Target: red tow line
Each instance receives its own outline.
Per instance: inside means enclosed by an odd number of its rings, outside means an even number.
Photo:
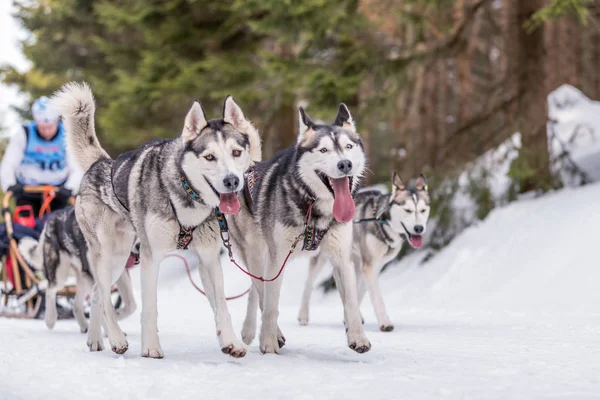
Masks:
[[[299,235],[295,239],[283,263],[278,272],[273,278],[267,279],[255,275],[250,272],[238,264],[233,257],[227,224],[225,217],[221,213],[217,213],[217,218],[221,227],[221,237],[224,245],[228,251],[230,261],[241,271],[248,276],[256,280],[263,282],[272,282],[279,278],[283,271],[291,255],[294,251],[299,241],[304,237],[304,233],[308,224],[314,202],[310,202],[305,219],[305,230]],[[194,288],[203,295],[206,296],[206,294],[193,280],[188,262],[186,258],[178,254],[168,254],[163,258],[173,257],[182,261],[185,267],[189,279]],[[251,289],[251,287],[239,295],[229,297],[225,297],[227,301],[238,299],[249,293]],[[127,268],[131,268],[136,261],[128,262]],[[132,259],[133,255],[129,257]]]
[[[203,295],[206,296],[206,294],[193,280],[191,274],[191,270],[188,263],[186,258],[180,255],[176,254],[168,254],[164,258],[172,257],[180,259],[183,263],[185,267],[190,281],[194,288]],[[241,294],[234,296],[230,297],[226,297],[226,301],[234,300],[240,298],[244,296],[250,292],[251,288],[249,288]]]
[[[294,251],[298,243],[304,236],[310,217],[314,201],[310,201],[305,219],[304,229],[302,233],[296,237],[284,261],[277,274],[272,279],[266,279],[263,277],[256,276],[238,264],[233,257],[227,224],[225,218],[222,214],[217,214],[217,218],[219,221],[221,228],[221,235],[224,246],[228,249],[228,253],[230,260],[240,271],[254,279],[263,282],[271,282],[276,280],[282,273],[286,265],[289,258]],[[228,233],[226,238],[223,233]]]

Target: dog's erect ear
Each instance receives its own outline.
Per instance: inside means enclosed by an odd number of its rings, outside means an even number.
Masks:
[[[392,175],[392,196],[390,197],[390,201],[393,201],[398,193],[399,192],[405,190],[405,186],[396,171],[394,171]]]
[[[203,109],[199,101],[195,99],[185,119],[183,131],[181,136],[184,143],[193,139],[198,136],[202,129],[206,127],[208,123]]]
[[[303,108],[299,106],[299,129],[297,142],[299,143],[303,141],[308,137],[314,133],[313,129],[315,125],[313,121],[307,116]]]
[[[419,174],[421,175],[417,178],[415,185],[416,189],[419,190],[428,191],[428,185],[427,180],[423,174]]]
[[[335,120],[333,125],[340,126],[353,132],[356,132],[356,128],[355,123],[351,115],[347,106],[343,102],[339,106],[338,113]]]
[[[239,131],[245,133],[247,126],[247,121],[241,109],[234,100],[232,96],[228,95],[224,103],[223,116],[223,120],[228,123],[235,127]]]
[[[241,109],[234,100],[232,96],[229,94],[225,100],[223,112],[223,121],[230,124],[241,133],[248,135],[249,143],[249,150],[251,158],[251,163],[262,161],[262,148],[259,133],[249,120],[246,119]]]

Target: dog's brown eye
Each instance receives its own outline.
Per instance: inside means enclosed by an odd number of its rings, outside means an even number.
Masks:
[[[215,159],[215,157],[211,154],[209,154],[203,157],[208,161],[214,161]]]
[[[322,153],[325,153],[329,150],[327,148],[323,148],[319,151]]]
[[[404,209],[406,213],[411,214],[413,211],[410,209]]]
[[[424,213],[426,212],[426,209],[423,209],[419,212]]]
[[[353,145],[351,144],[349,144],[345,147],[348,149],[352,149],[353,147]]]
[[[240,151],[242,150],[233,150],[232,153],[233,157],[240,157],[242,152]]]

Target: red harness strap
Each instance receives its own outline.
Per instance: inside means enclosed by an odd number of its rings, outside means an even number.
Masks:
[[[296,237],[284,261],[277,274],[273,278],[267,279],[255,275],[250,272],[238,264],[233,257],[232,248],[230,241],[228,226],[225,217],[217,207],[215,211],[220,228],[223,245],[227,248],[230,261],[245,274],[256,280],[263,282],[271,282],[276,280],[282,273],[291,255],[294,251],[298,243],[305,235],[312,210],[314,202],[312,200],[309,204],[307,213],[305,218],[304,231]]]

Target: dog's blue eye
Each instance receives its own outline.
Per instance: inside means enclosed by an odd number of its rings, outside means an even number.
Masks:
[[[323,148],[319,151],[322,153],[325,153],[329,150],[327,148]]]
[[[214,161],[215,159],[215,157],[211,154],[209,154],[203,157],[208,161]]]
[[[353,145],[351,144],[349,144],[345,147],[348,149],[352,149],[353,147]]]

